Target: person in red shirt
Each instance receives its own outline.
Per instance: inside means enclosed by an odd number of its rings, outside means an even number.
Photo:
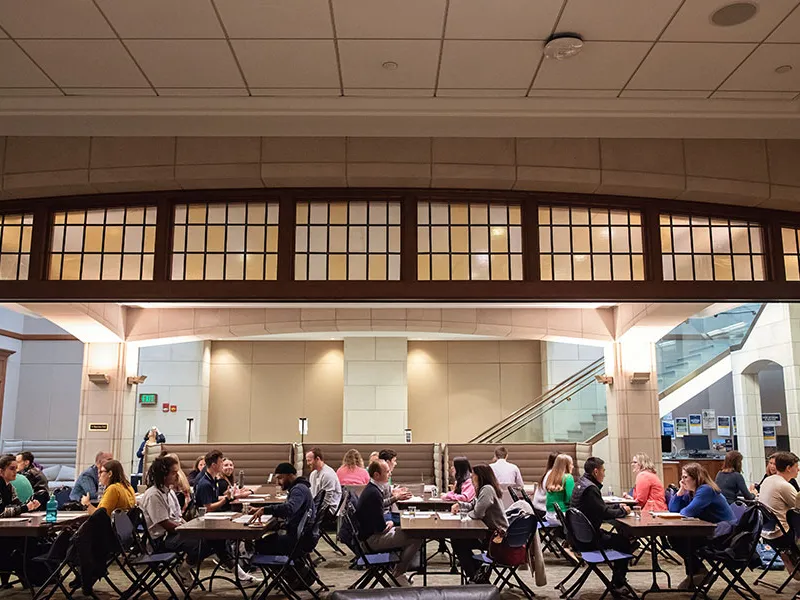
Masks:
[[[646,454],[640,453],[633,456],[630,464],[635,477],[635,483],[632,496],[626,493],[624,497],[634,499],[644,510],[659,511],[667,511],[667,507],[664,486],[656,473],[654,461]]]

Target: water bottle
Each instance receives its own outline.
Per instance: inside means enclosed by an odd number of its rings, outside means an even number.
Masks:
[[[240,470],[238,474],[237,483],[238,488],[242,490],[244,483],[244,471]]]
[[[47,503],[46,508],[46,523],[57,523],[57,516],[58,504],[56,499],[54,495],[51,495]]]

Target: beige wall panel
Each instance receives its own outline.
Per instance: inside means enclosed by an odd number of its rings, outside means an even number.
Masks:
[[[211,364],[209,397],[208,442],[249,442],[247,429],[242,427],[242,422],[250,416],[251,364],[226,364]]]
[[[444,342],[416,341],[408,341],[408,362],[431,363],[438,363],[443,364],[448,362],[448,344]]]
[[[496,363],[500,361],[499,352],[499,346],[500,342],[492,341],[471,341],[467,342],[456,341],[447,343],[448,362],[451,364],[464,363]]]
[[[324,363],[338,365],[343,365],[344,356],[343,355],[343,343],[340,341],[314,341],[305,343],[305,363],[311,365],[319,363]]]
[[[305,361],[305,349],[306,343],[301,341],[278,341],[272,342],[253,342],[253,356],[252,360],[253,364],[303,364]]]
[[[519,340],[513,341],[503,341],[498,344],[499,350],[499,359],[501,363],[541,363],[541,343]]]
[[[448,389],[450,417],[449,422],[449,441],[453,443],[465,443],[492,424],[500,420],[501,416],[500,403],[499,364],[452,364],[448,364]]]
[[[296,416],[306,416],[309,420],[309,437],[316,442],[340,443],[342,439],[343,411],[343,364],[341,354],[341,349],[333,349],[329,348],[327,354],[339,354],[339,362],[323,362],[319,361],[315,364],[309,364],[305,366],[304,405],[305,414]]]
[[[253,344],[250,342],[240,342],[236,341],[226,342],[222,341],[218,342],[216,341],[212,343],[211,360],[211,364],[249,364],[252,362],[253,350]]]
[[[250,413],[249,433],[251,442],[292,442],[298,437],[297,420],[303,415],[304,385],[304,364],[287,364],[275,365],[260,364],[252,366],[252,387],[250,393]]]
[[[447,441],[449,437],[449,414],[447,377],[448,365],[440,363],[424,362],[420,360],[412,361],[410,353],[407,367],[408,371],[408,427],[412,429],[415,443],[433,443]],[[418,355],[427,354],[422,348],[417,348],[413,352]],[[446,343],[440,342],[429,344],[433,346],[446,347]]]
[[[541,372],[538,364],[528,363],[502,363],[500,367],[500,392],[502,417],[505,417],[534,400],[541,394]]]

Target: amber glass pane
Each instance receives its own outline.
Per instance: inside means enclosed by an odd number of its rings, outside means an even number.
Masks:
[[[430,255],[426,254],[419,254],[417,258],[417,276],[419,280],[430,280]]]
[[[784,255],[784,263],[786,274],[786,279],[789,281],[800,281],[800,266],[798,260],[798,256],[794,255]]]
[[[336,255],[329,255],[328,276],[329,280],[347,280],[347,256],[343,254],[338,254]]]
[[[384,255],[369,255],[368,264],[368,278],[371,280],[387,280],[387,257]]]
[[[469,263],[469,256],[465,255],[452,255],[452,280],[469,280],[470,276]]]
[[[509,259],[507,255],[492,255],[491,260],[491,278],[494,280],[509,280]]]

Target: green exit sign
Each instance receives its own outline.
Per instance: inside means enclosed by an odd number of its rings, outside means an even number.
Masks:
[[[149,394],[139,394],[139,401],[140,405],[156,405],[158,400],[158,394],[151,393]]]

